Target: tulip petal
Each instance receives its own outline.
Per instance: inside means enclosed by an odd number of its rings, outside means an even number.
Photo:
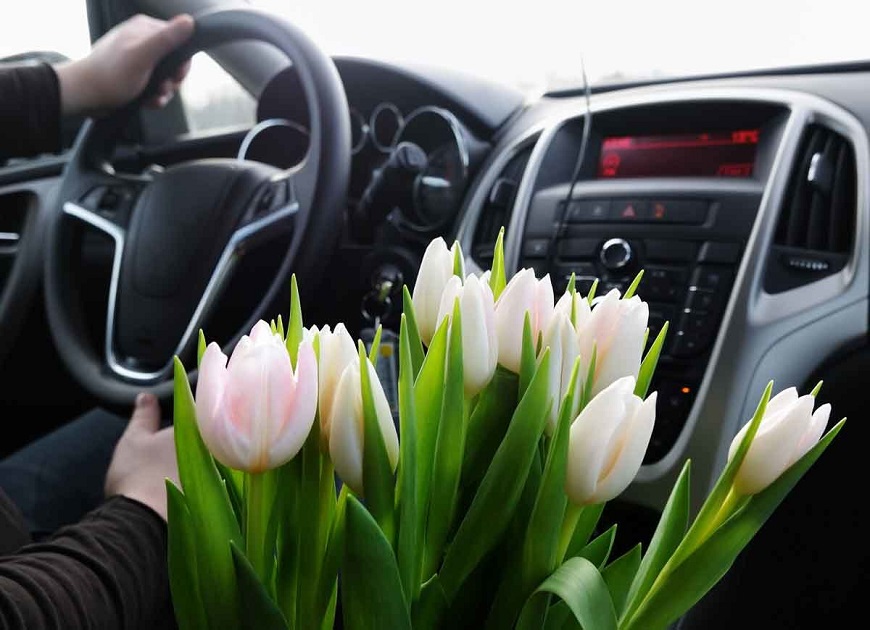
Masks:
[[[789,464],[791,466],[802,457],[819,441],[827,426],[832,408],[830,404],[824,404],[817,409],[813,413],[806,429]]]
[[[533,269],[523,269],[512,278],[503,291],[495,307],[496,336],[498,341],[498,362],[507,369],[518,374],[520,370],[523,330],[525,313],[530,311],[531,306],[530,302],[536,291],[536,281]],[[536,335],[534,314],[532,314],[533,335]]]
[[[635,397],[638,402],[634,414],[626,424],[620,451],[615,456],[617,460],[609,474],[600,480],[592,501],[596,503],[601,503],[611,500],[623,492],[635,478],[641,466],[651,438],[655,420],[655,411],[657,394],[653,393],[642,403]]]
[[[330,331],[328,325],[320,333],[320,359],[318,367],[318,390],[320,409],[321,435],[324,444],[328,444],[333,402],[338,383],[346,367],[358,360],[357,349],[352,339],[343,323],[338,323],[334,331]]]
[[[386,451],[392,470],[395,471],[398,463],[399,451],[399,445],[398,436],[389,403],[373,364],[368,360],[367,363],[374,404],[379,426],[383,439]]]
[[[217,343],[212,342],[207,348],[201,360],[195,398],[197,411],[197,417],[201,431],[203,424],[208,422],[214,415],[223,398],[227,375],[226,368],[228,359]]]
[[[332,417],[329,444],[329,452],[337,474],[356,494],[363,495],[363,447],[364,433],[359,364],[355,363],[348,366],[344,371],[337,387]]]
[[[427,344],[431,341],[437,328],[439,308],[443,290],[449,279],[453,274],[453,256],[442,237],[439,237],[430,242],[424,254],[415,284],[412,297],[421,339]]]
[[[296,456],[304,444],[309,434],[316,415],[318,392],[318,379],[316,358],[310,342],[303,342],[299,347],[295,376],[291,371],[288,377],[283,368],[274,371],[274,381],[269,385],[273,388],[271,392],[275,397],[273,409],[280,409],[278,416],[280,423],[276,428],[269,451],[269,468],[280,466]]]

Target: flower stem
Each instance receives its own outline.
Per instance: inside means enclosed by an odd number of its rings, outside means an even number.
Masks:
[[[255,573],[263,584],[267,583],[265,549],[265,536],[267,524],[265,515],[266,503],[264,493],[264,473],[249,473],[246,477],[247,486],[245,494],[246,502],[245,526],[246,548],[246,553]]]
[[[570,501],[568,502],[563,520],[558,551],[557,564],[561,564],[568,550],[576,528],[585,506],[577,505]]]

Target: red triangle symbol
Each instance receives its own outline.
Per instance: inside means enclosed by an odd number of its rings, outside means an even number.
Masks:
[[[636,218],[636,212],[632,205],[628,205],[622,212],[621,216],[624,218]]]

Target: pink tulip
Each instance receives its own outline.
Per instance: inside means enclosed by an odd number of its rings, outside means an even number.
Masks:
[[[525,314],[529,313],[533,339],[536,340],[547,328],[554,309],[554,294],[549,275],[540,280],[536,279],[534,269],[522,269],[511,279],[500,296],[495,306],[495,321],[498,350],[498,363],[512,372],[519,373],[521,360]]]
[[[300,450],[310,431],[316,414],[318,389],[316,360],[310,340],[300,344],[295,374],[283,341],[279,335],[273,334],[268,324],[260,320],[253,328],[250,336],[242,337],[227,364],[227,357],[215,342],[209,345],[202,359],[196,391],[197,422],[204,442],[218,461],[232,468],[257,473],[279,466],[293,458]]]

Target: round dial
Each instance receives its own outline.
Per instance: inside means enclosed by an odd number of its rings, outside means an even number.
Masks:
[[[633,252],[629,243],[621,238],[612,238],[603,244],[600,254],[600,258],[603,265],[610,270],[615,270],[620,269],[628,265],[632,258]]]
[[[397,106],[391,103],[381,103],[372,112],[370,123],[370,133],[374,144],[380,151],[389,153],[396,144],[397,135],[404,123],[402,115]]]

